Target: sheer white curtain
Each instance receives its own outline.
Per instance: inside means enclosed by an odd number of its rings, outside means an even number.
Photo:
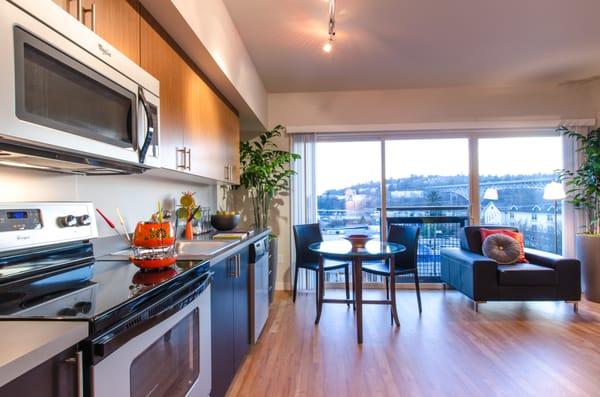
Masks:
[[[292,142],[291,147],[293,152],[301,155],[301,159],[294,162],[291,167],[298,173],[292,177],[291,194],[292,220],[291,225],[313,223],[317,222],[316,203],[315,167],[315,154],[316,134],[312,133],[302,134],[296,133],[292,135]],[[307,277],[306,270],[299,271],[298,290],[312,290],[315,288],[314,281],[314,277]],[[292,277],[295,273],[295,248],[293,244],[291,253],[292,259]]]
[[[584,215],[581,210],[576,210],[572,205],[564,201],[562,209],[563,211],[563,239],[563,252],[568,256],[575,257],[575,234],[580,231],[581,227],[585,224]],[[573,171],[577,169],[581,163],[582,159],[582,155],[577,150],[577,145],[574,139],[563,136],[562,140],[564,168]],[[566,122],[565,126],[572,130],[582,134],[587,135],[592,128],[588,126],[572,125]]]

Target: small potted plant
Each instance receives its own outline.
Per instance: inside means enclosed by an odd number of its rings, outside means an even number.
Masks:
[[[274,198],[289,191],[289,178],[296,173],[289,168],[290,162],[300,159],[300,155],[279,149],[272,139],[281,136],[286,128],[278,124],[275,128],[260,135],[256,140],[240,142],[240,160],[241,166],[240,185],[245,188],[252,203],[254,222],[254,226],[260,230],[269,227],[269,209]],[[277,236],[271,234],[270,239],[270,259],[271,277],[276,281],[277,243]]]
[[[560,133],[574,139],[578,145],[577,151],[582,154],[582,160],[580,165],[575,171],[563,170],[559,172],[560,177],[567,187],[568,202],[585,213],[585,223],[580,233],[576,237],[576,256],[581,262],[583,287],[586,298],[591,301],[600,302],[600,128],[593,130],[586,135],[570,130],[564,126],[557,129]]]

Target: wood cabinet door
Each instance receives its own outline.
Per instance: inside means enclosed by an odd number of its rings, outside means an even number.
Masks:
[[[183,153],[184,141],[183,136],[186,126],[183,107],[184,97],[186,64],[165,38],[156,29],[157,23],[146,11],[142,10],[140,37],[141,48],[140,55],[140,66],[160,81],[160,121],[159,125],[160,145],[159,149],[162,167],[175,170],[184,170],[180,167],[183,163]]]
[[[231,169],[231,177],[230,181],[234,184],[239,184],[240,180],[240,159],[239,152],[240,136],[239,117],[233,113],[226,118],[226,146],[227,160]]]
[[[91,4],[95,4],[96,33],[136,63],[140,65],[140,5],[138,0],[84,0],[85,8],[89,8]],[[91,23],[92,19],[90,13],[84,15],[84,24],[91,28]]]
[[[232,288],[231,267],[231,259],[228,258],[211,266],[211,269],[214,273],[211,285],[211,336],[212,386],[211,397],[224,397],[230,384],[235,374],[234,367],[234,323],[233,308],[234,304]]]

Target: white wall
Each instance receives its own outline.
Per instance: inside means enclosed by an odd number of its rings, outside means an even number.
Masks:
[[[179,182],[146,175],[100,176],[73,176],[7,167],[0,167],[0,202],[23,201],[91,201],[116,223],[117,219],[115,208],[119,207],[129,227],[131,233],[137,221],[148,219],[151,214],[156,211],[158,200],[166,208],[173,208],[174,200],[178,200],[181,192],[188,191],[196,192],[197,203],[215,208],[216,199],[215,188],[211,186]],[[115,235],[101,219],[97,219],[100,237]]]
[[[360,125],[419,123],[454,123],[480,121],[535,121],[586,118],[600,118],[600,81],[571,84],[534,86],[526,87],[421,89],[399,90],[268,94],[269,128],[281,123],[291,130],[303,132],[335,131],[344,132],[344,128]],[[272,223],[280,232],[280,244],[278,288],[290,288],[290,246],[282,247],[290,242],[290,213],[289,200],[285,199],[279,210],[281,217]],[[280,141],[281,147],[289,150],[289,137]]]
[[[500,121],[558,119],[565,118],[586,118],[595,115],[587,88],[577,84],[521,87],[484,88],[411,89],[403,90],[361,91],[269,94],[269,126],[282,123],[292,130],[319,131],[319,127],[344,126],[358,124],[438,123],[443,122]]]

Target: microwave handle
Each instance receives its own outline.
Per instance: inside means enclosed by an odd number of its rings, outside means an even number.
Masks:
[[[139,152],[139,161],[142,165],[144,163],[147,152],[151,144],[153,137],[155,129],[154,119],[152,113],[148,104],[145,97],[142,87],[139,87],[138,92],[139,99],[141,102],[148,121],[146,134]]]
[[[142,321],[130,328],[126,328],[120,331],[110,333],[96,341],[93,341],[93,355],[100,358],[104,358],[116,350],[130,340],[170,317],[192,302],[197,294],[205,290],[212,281],[213,272],[209,272],[208,276],[203,279],[191,292],[170,305],[159,312],[147,317]],[[95,362],[99,361],[96,357]]]

